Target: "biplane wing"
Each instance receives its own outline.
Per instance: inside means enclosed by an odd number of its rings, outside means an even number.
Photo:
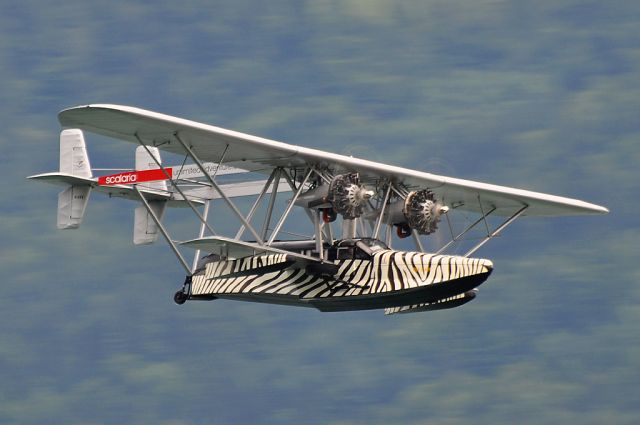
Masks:
[[[330,169],[333,173],[348,172],[358,172],[362,182],[377,183],[383,181],[391,181],[410,190],[417,188],[428,188],[445,204],[463,210],[478,212],[494,209],[494,215],[509,216],[515,210],[526,207],[522,215],[533,216],[557,216],[608,213],[607,209],[601,206],[574,199],[514,188],[443,176],[293,145],[267,139],[133,107],[103,104],[94,104],[66,109],[59,113],[59,121],[65,127],[78,128],[104,135],[137,143],[141,142],[175,154],[184,154],[184,147],[176,137],[189,146],[202,161],[221,162],[247,170],[269,172],[275,167]]]

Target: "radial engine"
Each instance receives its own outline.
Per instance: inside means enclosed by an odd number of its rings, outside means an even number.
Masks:
[[[295,204],[306,208],[319,209],[323,212],[323,218],[325,222],[330,222],[335,220],[338,214],[342,215],[344,219],[350,220],[362,216],[364,203],[374,195],[374,192],[365,188],[360,182],[358,173],[348,173],[334,176],[329,184],[324,184],[319,186],[304,193],[296,200]]]
[[[420,235],[428,235],[436,231],[442,215],[447,213],[449,208],[436,200],[434,193],[427,189],[412,191],[406,196],[404,200],[399,200],[389,205],[385,214],[385,222],[395,225],[398,229],[398,237],[408,237],[411,233],[412,229],[417,231]]]

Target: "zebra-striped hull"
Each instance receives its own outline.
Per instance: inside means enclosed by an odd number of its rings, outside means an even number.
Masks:
[[[397,307],[385,308],[385,315],[413,313],[419,312],[441,310],[455,308],[465,304],[475,299],[477,290],[472,290],[433,302],[422,303]]]
[[[322,311],[345,311],[397,307],[436,302],[469,291],[484,282],[491,273],[493,265],[489,260],[388,250],[375,252],[369,260],[357,259],[336,261],[337,272],[330,277],[312,273],[283,254],[254,256],[234,260],[218,261],[207,264],[204,272],[193,276],[190,295],[192,299],[222,298],[291,305],[314,307]]]

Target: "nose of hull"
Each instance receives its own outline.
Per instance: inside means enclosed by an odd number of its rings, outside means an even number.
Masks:
[[[483,272],[486,273],[491,273],[493,269],[493,263],[491,260],[485,259],[484,258],[482,265],[482,266],[484,270]]]
[[[454,266],[450,271],[449,279],[453,277],[474,276],[481,276],[488,277],[491,273],[494,267],[493,263],[490,259],[476,258],[471,258],[459,256],[452,256],[440,263],[448,264],[449,267]],[[445,277],[447,277],[445,272]]]

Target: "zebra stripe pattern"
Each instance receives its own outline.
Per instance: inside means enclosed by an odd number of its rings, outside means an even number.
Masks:
[[[388,250],[381,250],[374,253],[369,260],[355,259],[335,261],[339,268],[333,279],[310,274],[306,272],[303,266],[299,268],[292,264],[285,254],[268,254],[208,263],[203,273],[192,276],[191,295],[213,295],[217,296],[250,294],[294,296],[304,300],[316,298],[339,297],[354,297],[365,295],[390,293],[475,275],[488,272],[492,267],[491,260]]]
[[[397,307],[385,308],[384,313],[386,315],[417,312],[432,310],[440,306],[444,308],[448,304],[458,301],[469,301],[475,298],[475,293],[472,292],[473,296],[469,296],[469,293],[462,293],[449,297],[444,298],[434,302],[415,304]]]

